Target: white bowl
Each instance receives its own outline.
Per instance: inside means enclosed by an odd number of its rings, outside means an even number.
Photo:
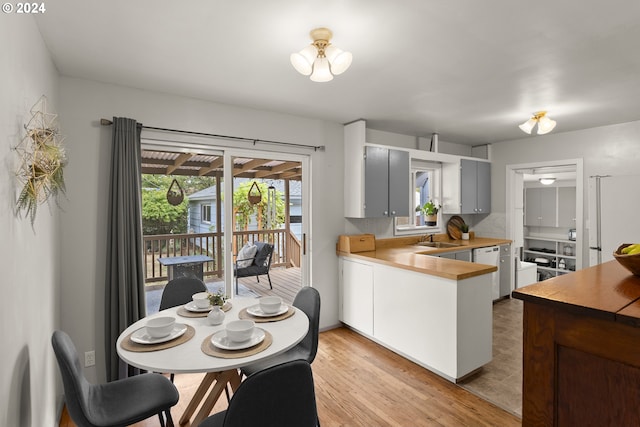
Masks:
[[[282,303],[282,299],[277,296],[268,296],[264,297],[259,298],[260,309],[266,314],[270,314],[275,313],[280,309]]]
[[[194,295],[193,293],[192,298],[197,308],[207,308],[210,306],[209,293],[207,292],[200,292],[195,294]]]
[[[165,317],[156,317],[149,320],[146,325],[146,329],[149,335],[154,338],[161,338],[167,336],[171,333],[174,328],[175,324],[175,317],[163,316]]]
[[[252,320],[236,320],[227,323],[226,328],[226,333],[229,340],[233,342],[240,342],[245,341],[251,338],[254,332],[255,324]]]

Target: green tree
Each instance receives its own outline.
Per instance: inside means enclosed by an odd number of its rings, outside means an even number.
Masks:
[[[261,194],[261,201],[253,206],[248,199],[248,194],[252,186],[254,181],[248,181],[242,183],[235,189],[233,194],[234,210],[236,217],[236,228],[242,230],[246,230],[251,222],[252,216],[256,216],[259,222],[261,218],[263,225],[266,220],[268,196],[268,185],[263,182],[256,182]],[[285,210],[285,204],[282,193],[276,190],[275,194],[276,208],[276,223],[274,229],[284,224]]]

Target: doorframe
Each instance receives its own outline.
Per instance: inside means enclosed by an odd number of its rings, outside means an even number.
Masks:
[[[524,191],[524,186],[522,180],[517,180],[516,175],[520,170],[550,167],[571,166],[575,166],[576,170],[576,228],[577,232],[576,243],[576,270],[580,270],[584,264],[585,255],[584,240],[585,235],[584,218],[584,170],[582,158],[546,161],[521,164],[506,165],[506,233],[508,238],[515,242],[516,234],[513,220],[516,210],[517,191]]]

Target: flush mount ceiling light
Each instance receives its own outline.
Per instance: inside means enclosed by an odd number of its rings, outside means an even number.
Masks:
[[[532,130],[537,122],[538,126],[538,130],[537,133],[541,135],[545,134],[553,130],[556,125],[556,121],[553,120],[546,116],[547,112],[545,111],[539,111],[534,114],[531,118],[518,127],[527,134],[531,134]]]
[[[290,60],[295,69],[303,75],[310,75],[311,80],[317,82],[326,82],[332,80],[334,75],[339,75],[348,69],[352,61],[352,54],[341,50],[330,43],[332,36],[332,32],[326,28],[318,28],[311,31],[310,35],[313,42],[299,52],[291,54]]]
[[[551,177],[547,178],[541,178],[540,177],[539,182],[544,185],[549,185],[553,184],[556,180],[556,178],[552,178]]]

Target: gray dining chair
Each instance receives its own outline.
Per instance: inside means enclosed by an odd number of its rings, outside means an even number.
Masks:
[[[92,384],[84,377],[75,346],[68,335],[61,331],[54,331],[52,338],[52,344],[58,363],[63,382],[66,403],[69,414],[75,424],[79,427],[112,427],[129,425],[146,419],[155,415],[159,416],[161,425],[165,427],[163,412],[166,417],[168,425],[173,426],[170,410],[178,401],[179,395],[175,386],[165,377],[159,374],[149,373],[97,385]]]
[[[193,277],[179,277],[168,282],[163,291],[160,303],[159,310],[162,310],[173,307],[186,304],[192,301],[192,295],[199,292],[207,292],[207,287],[200,279]]]
[[[292,305],[305,313],[309,319],[309,331],[303,340],[291,349],[274,357],[267,360],[246,366],[241,369],[243,374],[247,377],[268,367],[288,361],[297,360],[304,360],[311,364],[315,358],[318,347],[319,329],[320,307],[320,295],[316,288],[305,286],[297,293]]]
[[[247,378],[238,388],[230,402],[227,410],[212,415],[199,424],[200,427],[246,427],[250,426],[273,427],[318,427],[319,425],[312,372],[310,364],[303,360],[295,360],[270,367]]]

